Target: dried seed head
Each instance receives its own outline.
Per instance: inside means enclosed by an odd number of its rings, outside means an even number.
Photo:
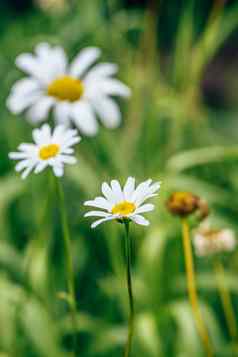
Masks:
[[[214,229],[209,226],[203,224],[194,232],[193,243],[194,243],[195,251],[197,256],[207,256],[219,253],[230,252],[234,250],[236,246],[236,239],[235,234],[232,230],[228,228],[220,229]]]

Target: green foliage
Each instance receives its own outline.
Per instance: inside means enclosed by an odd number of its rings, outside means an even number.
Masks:
[[[213,60],[238,26],[238,8],[236,4],[224,9],[216,9],[200,29],[194,23],[194,0],[184,6],[167,57],[160,45],[160,33],[155,32],[155,15],[146,10],[124,10],[117,1],[80,1],[63,13],[45,13],[35,10],[10,22],[1,33],[0,74],[2,80],[0,98],[1,113],[0,214],[1,237],[0,252],[0,356],[15,356],[36,357],[41,356],[70,357],[71,327],[67,303],[63,297],[66,290],[63,243],[56,191],[47,174],[31,177],[24,183],[18,177],[7,155],[21,143],[30,139],[32,127],[24,119],[24,114],[17,118],[7,111],[5,102],[11,86],[21,75],[14,65],[16,54],[31,50],[39,41],[61,44],[72,58],[83,46],[94,45],[103,48],[103,60],[119,63],[119,76],[132,88],[133,96],[127,103],[121,102],[124,120],[120,128],[110,131],[101,127],[97,138],[84,138],[77,148],[78,165],[67,169],[64,181],[72,239],[78,314],[78,355],[88,357],[121,356],[126,337],[128,308],[123,247],[123,231],[119,224],[109,223],[92,231],[89,220],[83,218],[84,210],[83,201],[99,193],[101,183],[116,177],[124,182],[129,174],[140,180],[150,177],[162,181],[161,196],[155,200],[156,209],[151,216],[151,226],[145,229],[132,226],[132,235],[135,251],[133,259],[133,274],[136,308],[136,329],[132,356],[204,356],[187,296],[180,227],[178,222],[166,212],[165,201],[172,190],[189,190],[207,199],[212,208],[212,220],[219,225],[229,224],[236,232],[238,210],[235,200],[238,190],[237,178],[238,172],[237,163],[238,153],[235,121],[229,121],[229,116],[237,112],[237,108],[226,108],[223,116],[217,108],[209,108],[204,100],[202,85],[206,71],[212,67]],[[208,260],[197,259],[196,263],[199,293],[202,303],[204,316],[218,356],[232,356],[232,345],[227,331],[214,280],[212,266]],[[226,263],[228,288],[232,291],[237,312],[238,268],[236,250]],[[228,90],[227,97],[235,95]],[[214,125],[214,117],[220,117]],[[232,76],[237,79],[237,72]]]

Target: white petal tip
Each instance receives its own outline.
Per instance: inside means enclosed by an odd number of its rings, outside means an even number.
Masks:
[[[24,180],[28,177],[28,173],[26,174],[25,175],[24,173],[20,176],[22,180]]]
[[[99,224],[92,223],[91,226],[92,229],[95,229],[98,225]]]
[[[127,93],[125,90],[125,97],[130,97],[132,94],[132,92],[130,88],[128,86],[127,89]]]
[[[63,173],[54,173],[56,177],[60,178],[64,176],[62,175],[65,173],[61,172]]]

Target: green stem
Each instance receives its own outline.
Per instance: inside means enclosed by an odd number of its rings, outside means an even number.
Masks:
[[[235,313],[232,302],[231,297],[228,290],[226,286],[226,280],[224,268],[222,262],[218,259],[214,261],[214,268],[216,275],[218,289],[220,296],[223,308],[230,335],[233,341],[236,342],[238,336],[236,322]]]
[[[131,268],[131,250],[132,250],[130,237],[129,236],[129,221],[125,221],[124,223],[125,225],[125,229],[126,233],[125,238],[125,252],[126,256],[127,274],[127,286],[128,290],[129,302],[130,311],[128,325],[128,333],[127,344],[126,342],[124,357],[129,357],[131,349],[132,341],[134,326],[134,303],[132,287]]]
[[[77,318],[76,316],[77,312],[75,296],[74,278],[73,265],[73,261],[71,251],[70,233],[65,206],[65,199],[63,190],[60,182],[58,178],[57,183],[57,190],[59,199],[60,207],[60,211],[62,224],[64,244],[65,248],[65,262],[67,274],[67,285],[69,297],[68,302],[70,307],[73,332],[73,339],[74,353],[76,357],[77,343],[77,335],[76,337],[77,329]]]
[[[203,317],[201,313],[198,299],[196,283],[194,266],[190,235],[188,222],[187,222],[186,218],[183,218],[181,224],[182,222],[182,229],[183,243],[185,262],[186,268],[187,282],[187,286],[188,294],[192,309],[197,329],[204,346],[204,349],[206,352],[207,357],[213,357],[214,355],[213,351],[206,326],[203,320]]]

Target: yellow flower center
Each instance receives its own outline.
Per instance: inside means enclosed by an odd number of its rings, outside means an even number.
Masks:
[[[135,204],[127,201],[123,201],[123,202],[116,204],[112,209],[112,213],[114,214],[118,214],[124,216],[126,216],[134,212],[136,208]]]
[[[59,78],[54,80],[53,82],[49,84],[47,91],[49,96],[55,97],[59,100],[65,101],[66,100],[72,102],[79,100],[83,94],[84,90],[83,82],[78,79],[73,78],[69,76],[63,76]]]
[[[56,156],[59,152],[59,145],[55,144],[51,144],[46,146],[41,147],[39,151],[39,155],[40,159],[45,160],[49,159]]]

